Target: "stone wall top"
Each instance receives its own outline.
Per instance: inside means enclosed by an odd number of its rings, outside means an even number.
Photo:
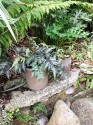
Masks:
[[[49,98],[54,95],[66,89],[71,86],[72,86],[73,83],[77,80],[80,70],[78,69],[73,69],[71,72],[71,76],[69,78],[68,83],[67,80],[57,81],[53,81],[55,82],[51,83],[45,88],[41,90],[37,91],[24,91],[26,92],[14,91],[12,93],[12,97],[9,103],[6,104],[5,107],[6,110],[11,110],[9,109],[15,110],[17,108],[21,108],[28,107],[32,105],[41,101],[47,101],[48,99]]]

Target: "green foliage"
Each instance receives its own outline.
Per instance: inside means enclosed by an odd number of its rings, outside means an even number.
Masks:
[[[76,57],[79,61],[83,61],[84,60],[82,54],[83,53],[78,52],[76,56]]]
[[[2,75],[6,74],[7,76],[7,69],[8,71],[11,66],[11,63],[10,63],[6,61],[5,62],[1,62],[0,65],[0,75]]]
[[[28,124],[30,120],[31,121],[33,118],[34,120],[34,116],[32,116],[28,113],[29,114],[22,114],[19,109],[14,110],[16,111],[8,110],[10,111],[6,111],[6,120],[4,120],[4,125],[13,125],[13,121],[15,120],[19,120],[21,122]],[[3,124],[2,123],[2,125],[3,125]]]
[[[73,11],[71,12],[70,13],[68,9],[68,11],[66,10],[61,10],[63,11],[58,10],[55,14],[51,14],[52,17],[55,21],[51,24],[46,25],[45,29],[46,31],[46,35],[48,35],[51,39],[55,41],[59,41],[60,42],[59,45],[60,47],[60,43],[64,42],[65,41],[69,41],[74,40],[78,38],[84,38],[88,36],[89,34],[89,33],[83,30],[86,28],[86,24],[82,23],[84,22],[91,21],[91,20],[88,13],[84,12],[80,10],[76,10],[75,12],[75,9],[73,13]]]
[[[38,47],[35,51],[27,61],[27,66],[28,68],[31,67],[31,71],[35,74],[32,75],[34,75],[38,78],[37,79],[43,78],[44,76],[44,70],[47,70],[53,73],[54,78],[56,78],[56,76],[58,72],[58,71],[60,68],[60,60],[57,60],[55,56],[53,54],[55,48],[53,47],[48,48],[44,46],[40,46],[42,47]]]
[[[15,116],[17,120],[18,120],[22,122],[27,124],[30,120],[31,122],[31,118],[32,119],[34,118],[32,117],[28,114],[23,114],[19,112],[15,115]]]
[[[92,61],[93,61],[93,41],[90,41],[88,44],[88,41],[84,41],[83,46],[81,50],[82,51],[77,54],[77,59],[82,60],[83,60],[83,55],[85,52],[86,56],[86,59],[88,59]],[[91,39],[90,37],[89,39]],[[87,54],[86,55],[86,53],[87,53]]]
[[[12,55],[16,57],[14,59],[13,57],[13,61],[11,57],[7,58],[9,59],[4,58],[6,59],[2,59],[2,61],[0,63],[0,75],[5,75],[9,78],[12,73],[12,72],[21,73],[25,71],[26,67],[25,64],[26,66],[25,61],[26,63],[25,57],[28,57],[29,49],[25,47],[21,48],[14,45],[15,46],[12,46],[13,49],[10,48],[10,52],[12,53],[13,51],[14,55]],[[14,64],[13,62],[14,61]]]
[[[86,88],[93,88],[93,79],[91,80],[88,79],[86,83]]]
[[[35,114],[39,111],[41,111],[46,114],[47,114],[47,110],[45,106],[41,103],[39,103],[33,106],[32,107],[33,110]]]
[[[77,1],[86,2],[93,3],[93,0],[75,0]],[[62,0],[64,1],[66,0]],[[70,0],[68,0],[68,1],[69,1]]]
[[[13,36],[13,32],[15,33],[17,38],[19,33],[21,35],[22,35],[23,38],[25,34],[25,30],[27,30],[29,26],[30,28],[31,22],[31,21],[34,22],[36,20],[41,20],[42,18],[45,14],[48,14],[52,11],[50,10],[54,11],[54,10],[63,8],[64,9],[68,8],[72,5],[75,4],[79,6],[81,6],[92,12],[93,11],[92,7],[93,9],[93,4],[90,4],[86,2],[84,3],[85,2],[75,1],[64,1],[66,2],[58,1],[50,1],[44,0],[46,1],[39,1],[41,0],[37,1],[38,0],[32,1],[28,0],[27,2],[27,0],[23,0],[23,2],[21,2],[18,0],[10,1],[12,0],[9,0],[7,3],[7,0],[2,1],[3,5],[6,9],[9,14],[13,20],[8,21],[7,24],[7,25],[11,24],[12,29],[11,31],[11,29],[10,29]],[[9,33],[3,19],[3,20],[0,20],[0,43],[1,48],[4,47],[6,47],[6,49],[10,46],[13,40],[12,39],[10,33]],[[6,16],[7,18],[7,13]],[[1,10],[1,6],[0,8]],[[12,33],[12,30],[13,30],[13,31]]]
[[[0,122],[1,125],[13,125],[14,112],[14,111],[9,110],[11,111],[5,111],[4,109],[0,109],[2,110],[2,116]],[[19,112],[17,111],[19,110],[15,110],[15,113]]]
[[[90,60],[93,61],[93,43],[92,41],[88,47],[88,55],[87,55]]]
[[[21,48],[16,46],[15,45],[11,51],[12,52],[14,52],[14,56],[15,58],[9,63],[8,61],[4,62],[2,61],[0,64],[0,75],[6,74],[8,78],[9,78],[12,73],[13,72],[17,73],[21,73],[25,72],[26,68],[29,68],[32,72],[32,77],[35,76],[38,80],[42,78],[44,78],[44,71],[48,71],[52,73],[55,79],[57,75],[60,70],[61,70],[60,65],[60,59],[57,59],[55,55],[54,54],[55,47],[48,47],[48,46],[44,44],[40,44],[35,47],[34,45],[34,50],[30,50],[30,49],[25,47]]]
[[[55,54],[58,58],[63,59],[64,59],[64,54],[65,56],[64,51],[66,50],[56,47],[56,51]]]
[[[79,78],[77,78],[79,79],[75,81],[73,85],[75,88],[79,87],[80,84],[87,83],[85,85],[86,89],[88,89],[93,88],[93,75],[86,75],[86,73],[83,77]]]
[[[36,124],[35,123],[39,116],[39,114],[37,113],[41,112],[45,114],[47,114],[47,110],[45,106],[40,102],[32,106],[32,109],[31,107],[32,114],[28,113],[25,114],[21,113],[20,109],[18,109],[18,108],[13,111],[13,110],[4,111],[5,114],[3,115],[5,115],[3,120],[3,117],[2,120],[0,118],[1,122],[0,120],[1,125],[13,125],[14,121],[18,120],[19,121],[28,125]]]
[[[10,24],[14,24],[15,21],[17,21],[12,18],[11,17],[7,10],[5,8],[3,4],[2,5],[2,1],[0,1],[0,19],[1,21],[0,22],[1,32],[5,26],[6,26],[15,40],[16,40],[14,33],[10,25]]]
[[[76,89],[78,87],[80,83],[79,80],[76,80],[73,84],[73,85]]]

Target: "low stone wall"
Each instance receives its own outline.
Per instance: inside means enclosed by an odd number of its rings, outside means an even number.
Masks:
[[[71,76],[69,78],[68,82],[65,80],[59,81],[55,81],[52,83],[51,83],[45,88],[41,90],[37,91],[24,91],[26,92],[14,91],[12,93],[12,97],[10,101],[10,102],[5,105],[5,110],[11,110],[9,109],[15,110],[17,108],[21,108],[28,107],[32,105],[41,101],[44,102],[46,101],[51,97],[56,94],[61,92],[62,91],[63,91],[71,86],[72,86],[73,83],[77,80],[80,70],[78,69],[73,69],[71,72]]]

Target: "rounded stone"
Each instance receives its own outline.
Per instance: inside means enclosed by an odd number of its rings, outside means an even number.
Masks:
[[[80,122],[78,118],[70,109],[66,104],[66,103],[61,100],[58,100],[55,105],[53,113],[48,123],[46,124],[49,125],[80,125]]]
[[[78,117],[81,123],[81,125],[93,125],[93,98],[81,98],[83,99],[79,99],[73,102],[71,108],[73,111]]]

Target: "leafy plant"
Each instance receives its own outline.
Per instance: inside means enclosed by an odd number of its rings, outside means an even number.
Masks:
[[[53,54],[53,52],[55,48],[51,47],[52,48],[47,48],[42,46],[38,48],[35,50],[35,51],[27,61],[27,67],[30,68],[31,66],[31,70],[37,78],[38,79],[43,78],[44,70],[48,70],[52,72],[55,79],[57,73],[60,66],[60,61],[56,59],[56,58]]]
[[[18,36],[19,35],[17,34],[22,35],[23,38],[25,34],[25,30],[27,30],[31,25],[31,21],[34,22],[37,20],[39,20],[40,21],[45,14],[48,14],[52,11],[50,10],[54,11],[54,10],[63,8],[64,9],[68,8],[72,5],[75,4],[82,7],[87,9],[88,10],[92,11],[93,5],[89,3],[85,2],[75,1],[64,1],[66,2],[60,1],[47,1],[49,0],[42,1],[38,0],[40,1],[34,0],[36,1],[28,0],[23,0],[23,2],[20,0],[13,0],[6,1],[5,0],[0,2],[0,34],[0,48],[5,47],[6,49],[11,45],[12,41],[11,35],[9,33],[7,29],[8,26],[8,28],[10,31],[13,37],[15,38],[14,33],[16,34],[16,40]],[[11,28],[10,26],[11,23]],[[5,17],[6,15],[6,19]],[[5,26],[7,25],[7,27]],[[3,15],[5,16],[2,16]]]
[[[64,51],[66,50],[56,47],[56,51],[55,54],[57,57],[58,58],[63,59],[65,55]]]
[[[83,61],[82,53],[80,53],[78,52],[76,56],[76,57],[79,61]]]
[[[13,111],[12,110],[4,111],[5,113],[5,117],[4,115],[5,119],[1,120],[1,125],[13,125],[14,121],[18,120],[19,121],[23,123],[31,125],[36,123],[36,119],[37,120],[39,115],[38,112],[43,112],[41,113],[47,114],[47,110],[45,106],[40,102],[32,106],[31,110],[32,112],[32,114],[29,113],[25,114],[21,113],[20,110],[19,108],[18,110],[18,108]]]
[[[90,34],[87,32],[83,30],[86,28],[86,25],[82,23],[85,21],[86,22],[92,21],[91,20],[88,13],[84,12],[80,10],[78,10],[70,12],[66,10],[63,10],[62,13],[59,9],[57,13],[56,11],[56,14],[52,15],[52,18],[55,19],[55,22],[51,23],[53,24],[50,24],[45,27],[46,35],[50,37],[53,40],[57,42],[59,41],[59,45],[58,43],[59,47],[61,43],[66,41],[67,39],[67,41],[76,40],[78,38],[84,38],[88,36]]]
[[[44,72],[45,70],[51,72],[53,74],[54,78],[56,77],[57,73],[61,70],[60,67],[60,60],[56,58],[56,56],[54,54],[55,47],[49,47],[42,44],[35,46],[33,51],[33,47],[32,50],[31,50],[25,47],[22,48],[14,46],[13,49],[13,50],[14,51],[10,50],[15,53],[14,54],[13,57],[14,55],[13,61],[12,59],[10,64],[9,66],[9,62],[3,63],[3,61],[0,65],[1,72],[0,76],[1,75],[4,73],[6,73],[9,78],[11,76],[9,75],[13,72],[17,73],[21,73],[25,72],[26,68],[27,68],[31,69],[32,73],[32,76],[36,76],[38,80],[44,77]],[[6,69],[6,65],[7,67],[7,72]]]
[[[36,105],[32,106],[32,108],[35,114],[39,111],[41,111],[46,114],[47,114],[47,110],[45,106],[41,103],[37,103]]]
[[[11,27],[10,24],[14,24],[15,23],[16,19],[13,19],[5,8],[4,5],[3,5],[2,0],[0,1],[0,19],[1,21],[0,21],[0,26],[2,28],[2,27],[5,27],[5,25],[6,25],[7,28],[7,27],[11,34],[15,40],[16,42],[16,38],[13,31]],[[17,0],[15,2],[17,2]],[[4,21],[2,22],[2,21]],[[4,24],[6,24],[4,25]],[[3,23],[4,22],[4,23]]]
[[[23,123],[29,124],[28,123],[33,119],[35,119],[35,117],[30,115],[31,114],[22,114],[19,109],[15,109],[15,111],[9,110],[10,111],[6,111],[6,120],[4,120],[4,125],[13,125],[14,121],[17,120]],[[2,123],[2,125],[3,125],[3,124]]]
[[[11,66],[12,65],[8,62],[1,62],[0,65],[0,75],[2,75],[6,74],[7,76],[7,71]]]
[[[10,110],[11,111],[5,111],[2,107],[1,111],[2,109],[2,116],[0,120],[1,124],[2,125],[13,125],[14,112]],[[17,110],[18,111],[17,109],[15,112],[15,114]]]
[[[23,114],[19,112],[15,115],[15,116],[17,120],[21,121],[22,122],[28,124],[29,122],[30,121],[35,118],[29,115],[31,114]]]
[[[91,80],[88,79],[86,83],[86,88],[93,88],[93,79]]]
[[[76,80],[73,85],[76,89],[78,87],[80,83],[79,84],[79,80]]]
[[[88,47],[88,53],[87,51],[88,55],[88,58],[91,58],[89,59],[93,61],[93,43],[92,41]]]
[[[88,41],[84,41],[84,43],[83,43],[82,53],[79,53],[81,55],[81,58],[82,58],[84,52],[86,54],[86,59],[90,59],[91,61],[93,61],[93,42],[91,41],[89,42]],[[88,38],[91,39],[91,38]],[[87,53],[87,54],[86,53]]]

